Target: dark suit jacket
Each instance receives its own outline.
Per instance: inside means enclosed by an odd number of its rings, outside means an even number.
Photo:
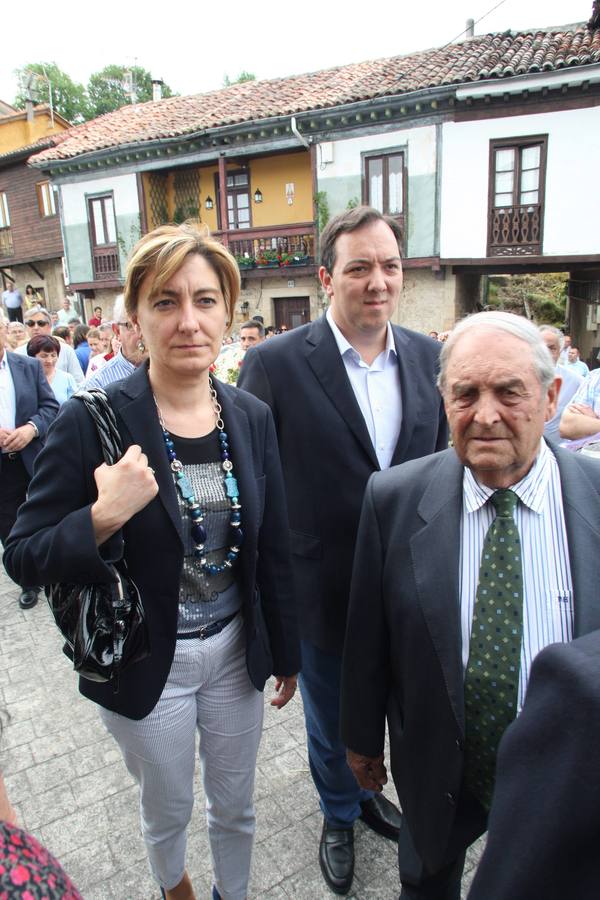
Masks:
[[[80,679],[80,691],[100,704],[137,720],[150,712],[160,696],[170,668],[176,641],[179,581],[183,563],[182,528],[190,527],[180,517],[175,490],[146,369],[143,365],[128,378],[107,387],[125,447],[138,443],[147,455],[159,486],[159,494],[103,546],[97,549],[89,510],[97,495],[93,471],[103,461],[94,424],[82,403],[75,398],[64,404],[36,466],[27,501],[21,510],[6,546],[4,560],[8,572],[28,584],[64,581],[88,583],[110,581],[110,571],[104,562],[120,559],[124,545],[129,570],[140,590],[150,628],[151,656],[121,675],[119,693],[115,695],[111,686]],[[299,650],[287,536],[285,500],[272,417],[266,405],[234,388],[215,382],[240,491],[244,542],[237,565],[243,596],[248,671],[255,686],[261,690],[270,674],[291,675],[300,669]]]
[[[40,435],[31,441],[21,452],[21,457],[29,475],[32,475],[34,461],[42,446],[49,427],[58,413],[59,405],[46,378],[39,360],[7,351],[8,364],[14,384],[16,405],[15,426],[19,427],[32,420],[37,428]]]
[[[414,843],[429,870],[435,871],[443,860],[453,824],[463,775],[465,726],[459,592],[460,526],[463,469],[453,449],[373,476],[367,488],[357,543],[343,669],[341,716],[342,739],[350,749],[372,757],[383,752],[386,713],[389,724],[392,773]],[[596,461],[555,449],[560,472],[575,604],[574,637],[600,628],[600,468]]]
[[[324,318],[267,341],[246,354],[238,385],[266,401],[273,411],[277,431],[288,503],[294,571],[302,635],[324,651],[342,653],[355,542],[364,490],[370,475],[380,467],[332,331]],[[424,336],[393,325],[399,367],[402,402],[402,425],[392,464],[426,455],[447,446],[447,426],[436,381],[440,345]]]
[[[600,880],[600,855],[597,850],[600,830],[600,631],[595,631],[568,644],[553,644],[541,651],[533,662],[527,694],[521,715],[506,731],[499,748],[495,791],[490,815],[487,845],[469,895],[469,900],[564,900],[569,897],[584,900],[598,896]]]

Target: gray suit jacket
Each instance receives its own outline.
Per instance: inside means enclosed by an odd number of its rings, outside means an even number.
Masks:
[[[463,469],[452,449],[372,476],[368,486],[358,536],[344,657],[342,700],[342,737],[351,750],[374,757],[383,751],[386,714],[390,732],[392,773],[415,845],[428,867],[435,870],[442,862],[453,825],[463,772],[465,727],[459,596],[460,523]],[[560,471],[575,603],[574,637],[600,628],[600,467],[597,462],[555,449]]]

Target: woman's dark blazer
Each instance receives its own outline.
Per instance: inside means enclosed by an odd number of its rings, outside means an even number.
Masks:
[[[22,506],[4,551],[4,565],[13,579],[22,584],[47,584],[55,582],[104,582],[112,579],[106,563],[120,559],[124,550],[130,573],[140,590],[148,621],[152,655],[123,673],[116,695],[111,686],[80,678],[80,691],[95,702],[133,719],[141,719],[153,709],[163,689],[172,663],[176,641],[179,581],[183,563],[182,529],[190,527],[180,516],[176,493],[148,377],[148,367],[144,364],[127,379],[107,387],[125,448],[138,443],[147,455],[159,486],[159,494],[104,545],[97,548],[89,509],[98,495],[93,472],[103,461],[94,423],[80,400],[73,399],[64,404],[37,462],[26,503]],[[265,404],[245,392],[215,381],[240,492],[244,541],[236,569],[242,591],[248,673],[253,684],[261,691],[270,674],[291,675],[300,669],[300,655],[291,573],[286,505],[272,413]]]

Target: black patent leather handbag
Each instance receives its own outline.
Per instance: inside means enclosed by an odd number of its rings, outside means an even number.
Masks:
[[[118,692],[120,674],[130,666],[147,657],[150,652],[149,636],[143,607],[139,591],[128,573],[125,560],[107,565],[112,569],[115,581],[89,584],[57,583],[46,586],[45,591],[54,620],[65,640],[63,651],[72,660],[74,669],[81,677],[98,682],[111,682],[114,691]],[[122,445],[114,413],[105,392],[97,388],[77,392],[73,397],[84,403],[96,425],[105,462],[110,466],[122,457]]]

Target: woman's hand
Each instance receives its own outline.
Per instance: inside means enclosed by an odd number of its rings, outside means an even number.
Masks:
[[[91,506],[92,521],[98,547],[105,542],[138,512],[146,506],[158,493],[158,486],[154,477],[154,472],[148,465],[147,457],[139,445],[131,445],[116,465],[109,466],[104,463],[93,472],[98,490],[98,500]]]
[[[275,687],[276,695],[271,701],[271,705],[281,709],[292,699],[295,693],[297,685],[297,674],[290,676],[275,676]]]

